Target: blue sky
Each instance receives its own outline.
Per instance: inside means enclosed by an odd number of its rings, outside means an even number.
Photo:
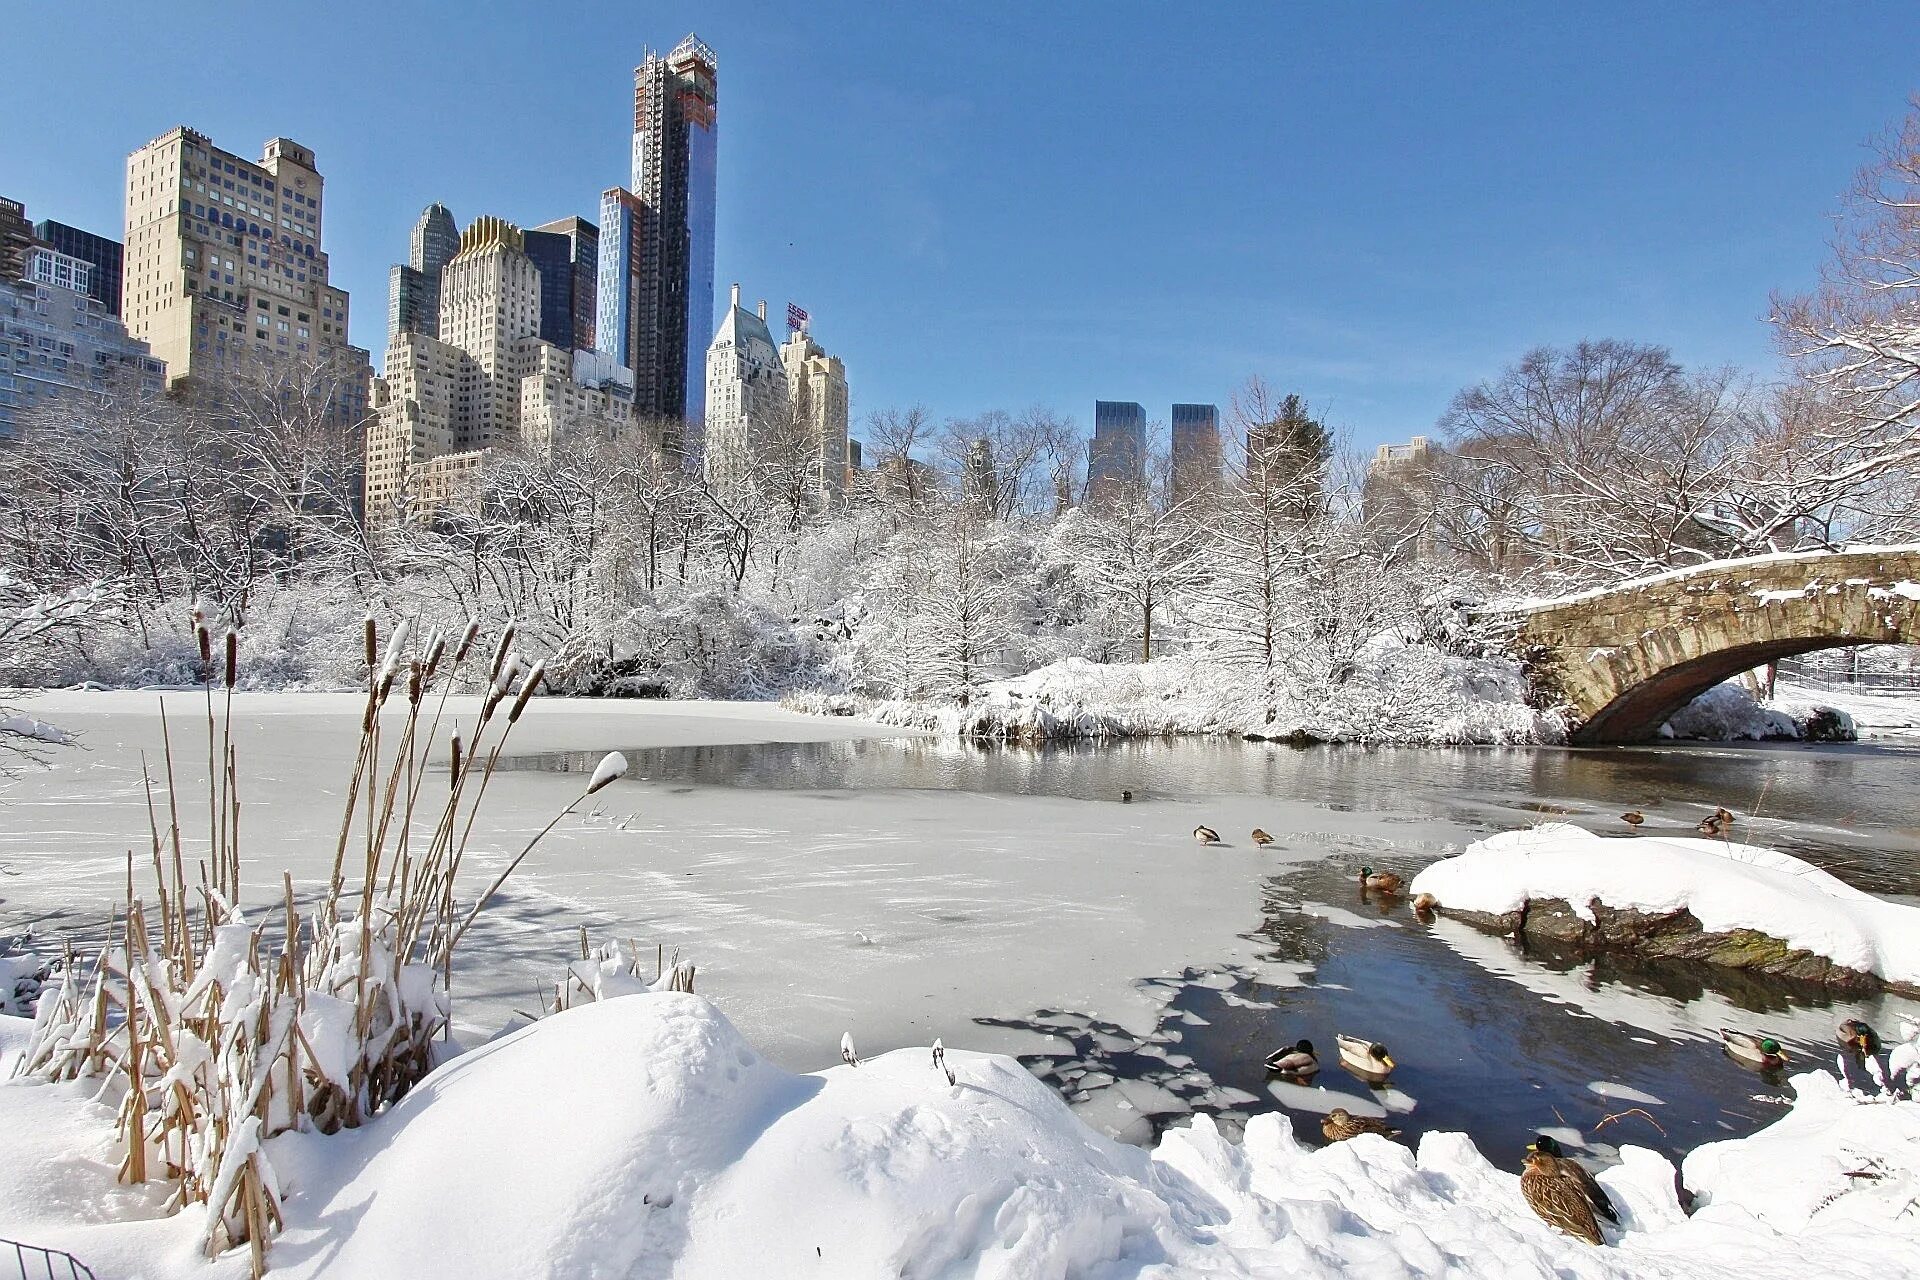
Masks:
[[[779,312],[790,298],[813,312],[817,337],[847,361],[856,414],[919,402],[941,417],[1044,403],[1088,423],[1093,398],[1140,400],[1160,422],[1176,399],[1221,402],[1252,373],[1305,396],[1363,446],[1428,430],[1455,391],[1535,345],[1606,336],[1666,343],[1686,363],[1775,367],[1765,313],[1769,291],[1813,282],[1840,191],[1920,83],[1911,48],[1913,5],[1426,4],[1212,5],[505,3],[156,4],[26,2],[7,30],[45,32],[0,80],[0,193],[27,201],[29,213],[118,234],[124,154],[181,122],[246,155],[279,133],[314,147],[328,182],[327,251],[353,299],[353,340],[383,348],[385,274],[426,202],[533,223],[595,209],[600,189],[626,180],[632,64],[695,28],[718,52],[721,102],[718,276]]]

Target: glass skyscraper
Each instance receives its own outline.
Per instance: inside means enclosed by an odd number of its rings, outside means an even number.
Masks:
[[[1090,500],[1102,499],[1123,488],[1144,486],[1146,476],[1146,421],[1144,408],[1137,402],[1095,401],[1094,434],[1089,450],[1088,495]]]
[[[686,437],[666,442],[697,457],[704,409],[704,358],[714,332],[714,244],[717,165],[717,78],[714,52],[691,33],[665,57],[650,51],[635,72],[631,190],[611,188],[602,199],[597,339],[598,350],[634,370],[636,409],[641,416],[686,422]]]
[[[1222,456],[1218,431],[1218,413],[1216,405],[1175,403],[1171,406],[1170,433],[1171,500],[1176,503],[1218,487],[1221,480]]]
[[[93,268],[88,293],[112,315],[120,316],[123,269],[123,247],[122,242],[52,220],[42,220],[34,225],[34,235],[58,253],[86,262]]]

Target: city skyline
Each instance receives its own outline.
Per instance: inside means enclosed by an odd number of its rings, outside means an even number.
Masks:
[[[597,192],[622,172],[628,81],[644,50],[696,29],[727,58],[730,132],[719,153],[719,276],[759,280],[820,316],[834,346],[863,372],[853,413],[924,402],[937,419],[1047,403],[1088,429],[1087,406],[1121,381],[1145,403],[1228,401],[1252,373],[1300,394],[1363,447],[1429,430],[1455,389],[1492,373],[1532,342],[1611,336],[1666,343],[1684,363],[1773,370],[1766,295],[1814,282],[1830,213],[1871,136],[1899,109],[1907,87],[1892,51],[1868,50],[1846,61],[1817,56],[1839,33],[1783,5],[1750,30],[1722,31],[1701,13],[1645,30],[1630,9],[1553,25],[1514,9],[1444,21],[1408,11],[1366,33],[1326,14],[1249,15],[1232,43],[1122,8],[1100,43],[1120,74],[1202,58],[1213,111],[1233,127],[1195,130],[1185,89],[1140,87],[1137,101],[1112,102],[1084,71],[1046,77],[1045,50],[1070,24],[1020,22],[1006,9],[951,23],[839,10],[745,21],[682,5],[552,16],[550,38],[530,42],[412,15],[392,16],[395,49],[365,46],[351,2],[315,42],[335,74],[299,108],[207,98],[160,74],[181,37],[133,8],[108,5],[106,18],[139,33],[99,66],[110,87],[55,139],[25,131],[0,142],[0,188],[66,225],[118,237],[119,166],[127,153],[177,123],[223,138],[297,137],[319,152],[333,193],[329,239],[339,285],[359,297],[350,340],[379,354],[385,345],[379,298],[400,234],[427,203],[498,211],[525,226],[596,212]],[[1386,86],[1354,58],[1370,41],[1397,50],[1405,86]],[[956,47],[978,58],[966,84],[932,83],[927,68]],[[476,108],[508,91],[539,102],[525,119],[491,120]],[[1239,74],[1261,48],[1281,48],[1292,77]],[[47,72],[20,67],[0,101],[32,102]],[[1173,196],[1185,137],[1203,198]],[[887,313],[903,304],[929,313],[904,343]],[[942,356],[960,340],[992,357],[953,371]],[[1102,196],[1122,173],[1137,197],[1117,212]],[[413,140],[370,124],[397,110],[415,123]],[[1789,68],[1806,83],[1789,103],[1772,90]],[[394,61],[402,45],[426,60],[407,76]],[[545,153],[513,145],[531,134],[560,140]],[[1030,83],[1032,93],[1013,96],[976,84]],[[492,129],[508,162],[484,165]],[[217,53],[245,37],[201,33]]]

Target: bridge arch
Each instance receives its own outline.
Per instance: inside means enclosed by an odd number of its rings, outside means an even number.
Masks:
[[[1704,565],[1541,604],[1523,612],[1512,645],[1528,669],[1537,704],[1566,708],[1576,744],[1624,743],[1652,739],[1666,719],[1710,686],[1762,663],[1822,649],[1867,644],[1920,643],[1920,549],[1920,545],[1766,556]]]

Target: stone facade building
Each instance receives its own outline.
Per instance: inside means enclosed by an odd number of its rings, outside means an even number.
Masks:
[[[544,452],[567,430],[597,427],[617,432],[632,422],[630,401],[614,392],[576,382],[574,353],[540,339],[541,274],[526,252],[522,229],[497,217],[483,216],[464,229],[459,249],[440,274],[439,337],[402,330],[389,347],[384,376],[374,384],[375,419],[367,430],[366,510],[375,521],[423,515],[456,500],[490,449],[511,445]]]
[[[323,240],[324,183],[311,150],[285,137],[270,139],[256,162],[216,147],[206,135],[179,126],[131,154],[127,163],[125,195],[126,225],[121,315],[131,335],[148,343],[175,384],[255,359],[341,362],[350,369],[334,411],[344,423],[357,424],[365,418],[369,354],[348,342],[348,294],[331,285]]]
[[[766,303],[761,301],[756,312],[747,312],[740,304],[739,285],[732,285],[730,306],[706,352],[706,445],[703,463],[704,479],[717,490],[747,483],[774,436],[791,428],[792,412],[787,373],[766,322]]]
[[[795,426],[809,442],[817,468],[810,482],[816,490],[818,504],[824,509],[841,506],[846,499],[848,463],[849,392],[844,363],[822,349],[805,328],[794,330],[780,349]]]

